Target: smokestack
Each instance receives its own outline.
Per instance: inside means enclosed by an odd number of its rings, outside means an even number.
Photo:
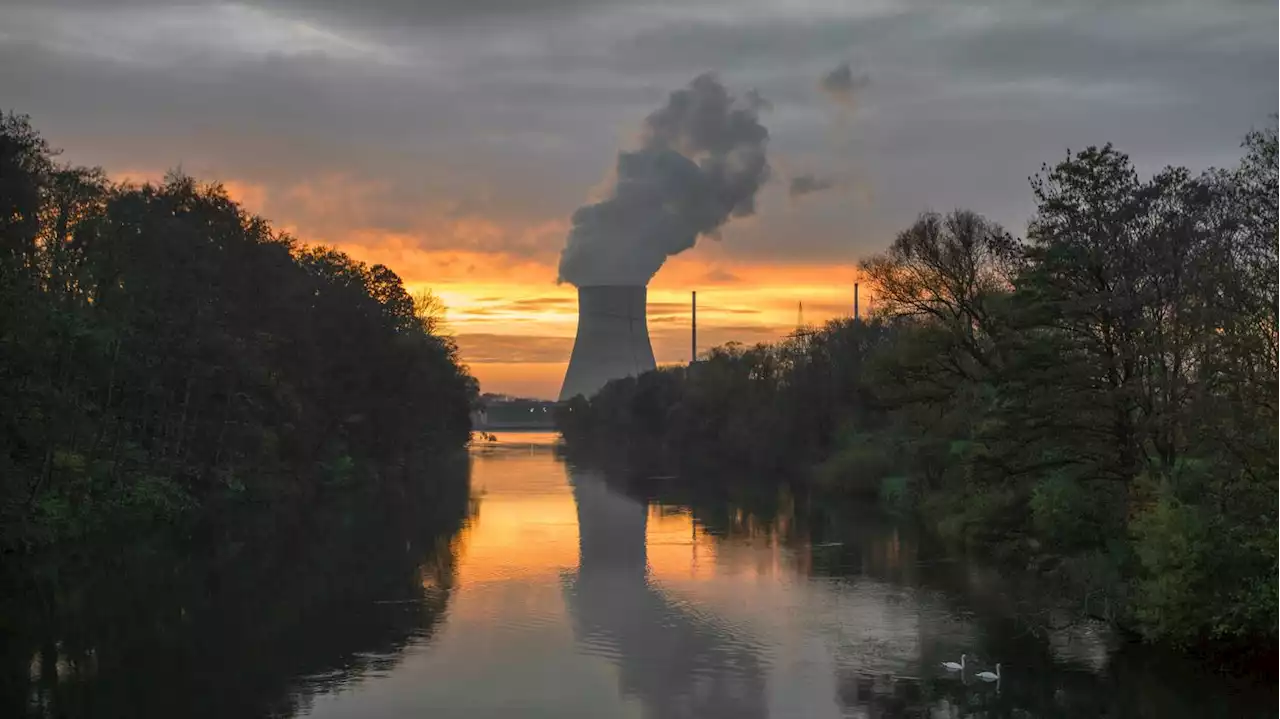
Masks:
[[[578,287],[579,317],[575,342],[559,399],[563,401],[580,394],[589,398],[610,380],[628,376],[635,376],[655,368],[656,364],[647,329],[646,318],[647,287],[641,285],[597,285]]]
[[[854,318],[855,322],[860,319],[859,314],[859,284],[855,282],[854,307]]]
[[[692,291],[692,307],[691,340],[691,364],[697,361],[697,310],[696,291]]]

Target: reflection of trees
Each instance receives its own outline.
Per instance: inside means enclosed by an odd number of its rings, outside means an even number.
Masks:
[[[907,677],[878,676],[845,670],[838,675],[838,698],[846,716],[870,719],[914,719],[918,717],[934,717],[938,719],[995,719],[999,717],[1017,716],[1034,717],[1039,714],[1021,713],[1010,707],[992,686],[971,683],[967,686],[952,678],[936,680]]]
[[[312,696],[395,664],[404,645],[430,635],[449,601],[455,560],[454,537],[467,511],[466,477],[436,478],[449,496],[341,497],[341,505],[322,508],[286,528],[274,517],[263,527],[208,539],[206,549],[133,547],[119,553],[104,549],[80,560],[64,559],[25,571],[0,598],[0,716],[257,717],[291,715],[307,707]]]
[[[628,494],[660,505],[687,508],[698,530],[727,548],[764,545],[788,547],[786,570],[803,576],[842,577],[837,593],[856,592],[874,585],[913,590],[901,597],[904,612],[917,615],[918,645],[907,663],[883,655],[875,644],[874,630],[829,631],[835,642],[837,701],[848,717],[1086,717],[1109,716],[1226,717],[1262,715],[1261,708],[1275,705],[1276,688],[1249,681],[1232,682],[1147,647],[1125,647],[1113,653],[1102,627],[1058,618],[1043,579],[1006,572],[960,559],[872,507],[821,500],[740,477],[687,476],[668,481],[645,476],[611,484],[626,486]],[[643,543],[621,538],[643,536],[643,501],[614,496],[610,504],[587,492],[606,492],[589,472],[573,470],[585,547],[631,547],[641,558],[583,556],[583,565],[643,566]],[[629,581],[596,579],[598,598],[595,610],[617,624],[628,611],[656,616],[645,624],[662,623],[664,608],[609,609],[657,592],[634,576]],[[956,660],[963,651],[988,666],[1002,660],[1007,677],[1000,688],[971,679],[968,685],[933,668],[942,660]],[[601,631],[582,640],[590,649],[625,653],[616,639]],[[591,516],[613,518],[590,529],[582,521],[585,503]],[[582,577],[621,575],[603,570],[579,571]]]
[[[580,550],[578,573],[567,582],[568,603],[580,645],[587,651],[605,655],[618,664],[623,694],[640,698],[651,716],[660,719],[679,717],[730,717],[746,719],[767,716],[763,669],[754,649],[715,625],[712,620],[676,603],[648,581],[645,540],[647,505],[610,489],[599,477],[587,472],[572,472],[571,478],[579,522]]]

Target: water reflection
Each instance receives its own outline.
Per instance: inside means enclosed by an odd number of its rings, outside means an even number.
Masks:
[[[1008,580],[989,567],[958,560],[906,527],[867,507],[831,505],[770,487],[704,494],[695,478],[660,480],[614,478],[612,485],[667,511],[688,511],[692,526],[690,546],[704,552],[703,570],[686,582],[668,582],[704,612],[726,618],[735,631],[748,631],[766,672],[767,700],[776,709],[781,694],[803,695],[791,704],[795,716],[897,717],[1155,717],[1271,716],[1276,699],[1275,685],[1224,678],[1179,657],[1128,644],[1102,624],[1064,614],[1039,588]],[[985,670],[1001,661],[1006,679],[995,685],[946,673],[938,663],[956,659],[965,652]],[[814,677],[823,671],[832,675],[829,686]]]
[[[866,507],[843,506],[744,478],[622,476],[567,462],[552,451],[552,436],[520,435],[474,449],[458,495],[330,507],[307,518],[307,528],[282,527],[215,538],[204,551],[172,546],[99,551],[82,560],[63,557],[14,574],[0,595],[0,716],[256,717],[297,716],[371,719],[411,716],[506,717],[817,717],[1270,717],[1277,688],[1214,677],[1185,660],[1126,645],[1100,625],[1072,621],[1034,591],[980,564],[957,560],[911,529]],[[1001,661],[1006,678],[997,686],[946,673],[938,665],[965,653],[982,669]]]
[[[455,491],[425,495],[411,490],[391,501],[346,496],[342,507],[327,506],[284,526],[272,521],[182,546],[174,544],[102,546],[79,556],[42,557],[35,566],[7,567],[0,607],[0,717],[263,717],[305,714],[315,696],[394,669],[406,644],[430,637],[448,609],[456,570],[454,536],[467,511],[466,466],[432,468]]]
[[[566,594],[577,638],[584,651],[606,657],[619,666],[622,695],[639,697],[653,719],[671,719],[691,717],[752,719],[769,715],[764,693],[765,671],[750,639],[718,625],[716,618],[672,599],[650,580],[646,549],[647,505],[610,489],[602,478],[589,470],[570,473],[579,526],[579,561],[577,571],[566,579]]]

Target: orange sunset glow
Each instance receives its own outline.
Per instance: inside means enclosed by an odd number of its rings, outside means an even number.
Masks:
[[[464,271],[430,280],[427,271],[402,273],[410,288],[429,288],[445,301],[447,329],[456,336],[465,361],[486,391],[546,398],[555,398],[571,351],[577,319],[576,288],[554,283],[555,265],[529,263],[525,277],[515,277],[508,266],[485,266],[483,259],[451,255],[437,259],[441,269],[465,265]],[[656,358],[660,364],[688,362],[690,351],[690,290],[698,290],[699,352],[727,342],[755,343],[773,341],[794,330],[802,309],[805,324],[820,324],[834,318],[851,316],[856,268],[851,265],[788,267],[707,262],[696,249],[667,263],[648,289],[648,322]],[[384,261],[381,247],[342,246],[349,254],[368,262]],[[860,292],[863,303],[870,300],[868,293]],[[724,279],[706,279],[716,274]]]
[[[67,162],[102,167],[113,180],[158,181],[170,167],[223,187],[241,205],[306,244],[329,246],[396,271],[413,293],[429,288],[447,304],[446,326],[483,391],[549,399],[557,397],[576,331],[576,289],[556,282],[568,237],[581,230],[599,247],[625,246],[668,206],[622,202],[609,224],[583,230],[576,211],[618,200],[620,159],[670,147],[694,164],[711,159],[743,180],[707,192],[667,186],[669,207],[716,198],[637,244],[668,254],[648,286],[649,333],[658,365],[689,361],[689,292],[699,292],[699,348],[773,341],[793,331],[800,318],[813,325],[851,314],[858,262],[885,249],[921,212],[970,207],[1019,237],[1035,206],[1027,178],[1066,149],[1110,141],[1146,162],[1225,167],[1235,162],[1238,132],[1274,112],[1274,93],[1254,90],[1275,40],[1243,7],[1168,14],[1118,6],[1111,24],[1146,28],[1151,20],[1233,31],[1252,54],[1234,56],[1207,42],[1184,68],[1177,59],[1190,48],[1154,36],[1096,38],[1151,57],[1121,78],[1093,65],[1097,52],[1061,53],[1051,63],[1037,48],[1069,18],[1047,6],[1014,4],[989,13],[943,3],[927,12],[908,3],[747,3],[741,7],[631,3],[551,3],[552,8],[529,2],[352,4],[298,0],[133,4],[114,13],[85,0],[0,9],[0,48],[16,53],[5,102],[30,115]],[[653,122],[696,86],[720,124],[653,140],[674,125]],[[926,35],[896,24],[919,11]],[[870,287],[862,286],[862,309],[875,309]],[[904,52],[918,36],[931,39],[919,52]],[[1000,43],[1034,28],[1034,40]],[[577,278],[579,284],[634,284]]]
[[[305,242],[332,245],[363,262],[384,264],[399,274],[412,294],[428,289],[446,303],[445,329],[456,338],[463,358],[486,392],[553,399],[559,390],[573,343],[577,320],[576,287],[556,283],[558,252],[568,223],[551,221],[525,226],[482,218],[424,214],[415,219],[416,232],[439,232],[442,239],[422,241],[418,234],[382,232],[365,229],[329,231],[321,224],[303,224],[300,218],[330,214],[360,215],[359,203],[371,190],[356,188],[354,198],[341,199],[341,185],[332,181],[286,193],[292,201],[271,212],[278,227]],[[853,314],[853,284],[859,279],[854,253],[842,261],[822,264],[765,262],[735,257],[731,241],[703,240],[694,248],[669,259],[648,286],[648,323],[658,364],[687,363],[690,353],[690,291],[699,292],[699,352],[730,342],[749,344],[778,340],[794,330],[799,320],[814,325]],[[275,207],[265,187],[227,179],[221,182],[229,195],[251,211],[265,212]],[[488,250],[499,238],[515,236],[526,249],[525,254]],[[164,173],[132,171],[123,175],[136,181],[155,180]],[[859,290],[863,312],[873,305],[868,286]],[[298,217],[290,216],[290,207],[298,207]],[[328,196],[336,206],[325,205]]]

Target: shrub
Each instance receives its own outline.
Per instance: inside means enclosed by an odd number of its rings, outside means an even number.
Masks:
[[[1208,528],[1194,509],[1165,494],[1158,498],[1151,508],[1135,518],[1133,523],[1134,549],[1140,564],[1141,575],[1134,584],[1134,615],[1142,632],[1148,637],[1168,639],[1178,643],[1187,643],[1199,638],[1206,628],[1205,598],[1209,593],[1206,584],[1209,577],[1207,558]]]
[[[871,498],[881,496],[882,480],[895,470],[894,457],[884,443],[868,435],[850,434],[843,438],[839,447],[824,461],[814,469],[814,478],[819,485],[847,494]]]
[[[1089,496],[1078,481],[1062,473],[1055,473],[1035,483],[1030,495],[1031,524],[1037,535],[1051,546],[1058,549],[1069,549],[1097,543],[1099,527],[1093,513]]]

